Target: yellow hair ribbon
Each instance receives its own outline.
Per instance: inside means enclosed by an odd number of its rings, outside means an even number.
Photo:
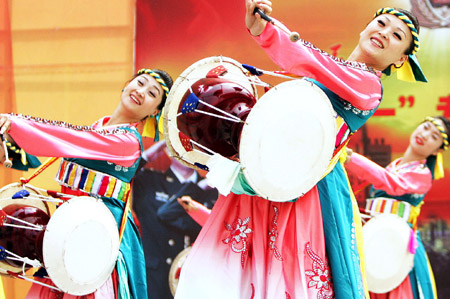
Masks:
[[[400,67],[396,67],[392,65],[383,71],[388,76],[397,71],[397,79],[408,82],[418,82],[416,81],[424,82],[428,82],[425,76],[415,55],[408,55],[408,57]]]
[[[408,82],[416,82],[416,80],[408,58],[399,69],[394,67],[394,68],[397,72],[397,79]]]
[[[154,138],[156,142],[157,141],[164,137],[163,132],[163,119],[161,116],[162,112],[161,112],[156,116],[160,117],[154,117],[152,116],[147,118],[145,122],[142,134],[143,138],[144,137]],[[158,134],[156,131],[156,127],[158,127]]]
[[[434,172],[434,179],[436,180],[440,179],[444,177],[443,156],[442,152],[438,152],[436,156],[436,160]]]

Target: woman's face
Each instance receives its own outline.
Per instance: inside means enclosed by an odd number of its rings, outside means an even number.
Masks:
[[[417,127],[415,131],[411,134],[410,139],[410,146],[414,151],[415,153],[420,155],[426,158],[431,155],[437,153],[441,147],[443,142],[443,138],[440,132],[434,124],[428,121],[426,121]],[[444,128],[444,123],[439,119],[435,120]]]
[[[133,113],[137,120],[143,119],[147,116],[156,114],[160,111],[156,107],[161,103],[163,95],[163,90],[160,84],[151,76],[147,74],[142,74],[133,79],[124,89],[121,96],[122,104],[132,113]]]
[[[359,46],[363,52],[366,60],[365,63],[379,70],[383,70],[393,63],[399,66],[407,59],[406,51],[409,47],[412,41],[412,35],[410,30],[404,22],[395,16],[390,14],[382,14],[373,19],[361,33],[360,35]]]

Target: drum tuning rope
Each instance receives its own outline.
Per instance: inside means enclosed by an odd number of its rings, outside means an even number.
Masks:
[[[271,87],[271,85],[267,83],[262,81],[257,77],[248,77],[247,80],[248,81],[242,80],[236,76],[233,76],[232,74],[223,79],[230,80],[231,80],[237,83],[239,83],[246,84],[250,82],[252,84],[258,86],[267,87]],[[189,78],[182,76],[178,76],[181,78],[189,81],[197,81],[201,79],[204,79],[204,77],[201,77]]]
[[[34,279],[28,277],[24,275],[21,275],[17,273],[15,273],[11,271],[7,271],[8,274],[17,278],[19,278],[33,283],[38,284],[42,286],[48,287],[55,290],[59,292],[63,292],[61,289],[56,287],[49,284],[43,283]]]
[[[4,220],[0,223],[0,226],[6,226],[22,228],[27,229],[36,230],[40,231],[44,230],[42,226],[33,224],[28,222],[9,215],[2,209],[0,209],[0,219]],[[29,226],[25,226],[8,223],[5,223],[5,219],[8,218],[27,225]]]
[[[27,264],[35,268],[38,268],[42,266],[42,264],[37,260],[36,259],[32,260],[26,257],[22,257],[14,253],[9,251],[5,248],[0,246],[0,251],[2,255],[2,259],[7,259],[21,262],[23,263],[22,272],[25,273],[25,264]]]
[[[200,113],[211,116],[239,123],[243,123],[245,121],[243,121],[239,118],[227,112],[213,106],[208,103],[201,100],[195,95],[192,89],[192,86],[189,87],[191,94],[189,97],[195,97],[194,99],[190,99],[197,103],[201,103],[206,106],[210,108],[227,116],[229,117],[227,117],[215,114],[200,110],[196,109],[195,108],[194,112]],[[177,113],[177,117],[183,114],[183,112]],[[187,101],[189,100],[188,98]]]
[[[262,10],[256,7],[255,8],[253,12],[254,14],[258,13],[261,17],[263,19],[276,26],[289,35],[289,38],[291,42],[295,42],[299,40],[300,38],[299,34],[296,32],[292,32],[283,25],[276,22],[275,21],[275,20],[266,15]]]
[[[0,138],[1,138],[4,151],[5,157],[5,162],[4,160],[3,165],[7,168],[11,168],[12,166],[12,162],[9,158],[8,149],[6,144],[6,140],[3,134],[0,134]]]
[[[191,139],[189,139],[190,142],[199,147],[203,149],[213,155],[217,154],[217,153],[210,149]],[[181,132],[177,127],[172,124],[172,122],[169,122],[169,125],[173,128],[179,133]],[[201,152],[194,148],[192,149],[195,151]],[[190,163],[193,164],[195,163]]]

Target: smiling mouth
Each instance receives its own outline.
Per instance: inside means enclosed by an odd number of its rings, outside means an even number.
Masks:
[[[422,139],[423,138],[417,137],[416,138],[416,143],[420,145],[424,145],[424,143]]]
[[[130,95],[130,97],[136,104],[141,105],[140,101],[133,95]]]
[[[372,40],[370,41],[379,47],[379,48],[383,49],[384,47],[382,43],[378,40],[374,38],[369,39]]]

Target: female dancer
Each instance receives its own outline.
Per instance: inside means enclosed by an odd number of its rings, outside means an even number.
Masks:
[[[447,149],[449,144],[450,123],[447,118],[440,116],[425,118],[424,122],[418,126],[410,136],[408,147],[402,157],[397,159],[384,168],[364,157],[349,150],[345,166],[348,171],[363,181],[371,183],[376,190],[372,190],[366,206],[381,205],[395,213],[394,207],[399,200],[410,207],[408,223],[414,228],[426,193],[430,190],[433,180],[441,178],[442,162],[441,156],[443,151]],[[409,275],[397,288],[387,294],[377,294],[371,293],[371,298],[412,298],[416,299],[423,298],[437,298],[434,279],[422,241],[417,231],[416,238],[419,245],[414,256],[414,266]],[[386,198],[393,198],[387,201]]]
[[[392,9],[381,9],[360,35],[359,43],[346,61],[331,56],[303,40],[292,42],[284,31],[254,14],[255,6],[267,14],[272,12],[270,1],[260,1],[246,0],[246,25],[255,40],[283,70],[305,77],[324,91],[343,122],[336,137],[335,157],[329,168],[329,172],[315,187],[302,197],[290,202],[271,202],[255,195],[244,181],[236,182],[230,195],[220,197],[194,245],[182,269],[176,298],[340,298],[344,299],[368,297],[358,248],[361,225],[357,208],[342,165],[338,162],[341,150],[349,137],[374,113],[382,98],[381,72],[395,65],[401,70],[411,65],[416,66],[413,55],[419,47],[418,34],[419,26],[408,12]],[[417,74],[421,73],[415,68]]]
[[[125,201],[129,193],[131,180],[137,168],[143,148],[141,137],[136,127],[139,122],[145,120],[143,136],[159,135],[158,120],[173,81],[166,72],[159,70],[141,69],[124,88],[121,95],[121,101],[111,116],[103,117],[91,126],[74,126],[66,123],[19,115],[0,115],[0,134],[8,134],[9,139],[28,153],[38,156],[63,157],[56,179],[62,186],[62,192],[77,195],[88,194],[95,197],[100,197],[113,214],[119,226],[123,214],[126,210]],[[117,281],[110,280],[96,292],[87,296],[91,298],[114,298],[114,294],[120,298],[147,298],[147,289],[145,271],[145,261],[139,232],[130,214],[127,220],[120,247],[119,256],[114,273]],[[29,294],[29,298],[60,298],[61,295],[49,288],[34,284]],[[82,179],[66,180],[68,176],[87,174],[95,176],[94,180],[85,180],[85,185]],[[94,182],[98,180],[111,182],[104,188],[96,188]],[[65,298],[71,295],[64,294]]]

